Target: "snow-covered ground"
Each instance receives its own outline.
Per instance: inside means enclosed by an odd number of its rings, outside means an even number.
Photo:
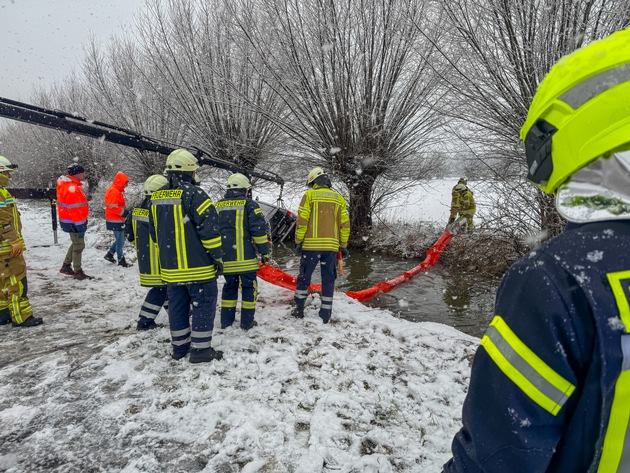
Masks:
[[[57,273],[70,239],[60,231],[60,245],[52,245],[49,211],[44,205],[22,201],[29,293],[36,315],[44,317],[45,325],[27,329],[0,327],[0,471],[15,472],[121,472],[364,472],[438,472],[450,455],[450,441],[460,425],[461,408],[469,376],[470,361],[479,340],[442,324],[408,322],[392,316],[389,312],[368,308],[342,294],[335,296],[333,323],[324,326],[317,315],[318,295],[308,304],[304,320],[289,317],[292,292],[261,281],[257,318],[259,326],[247,333],[237,328],[222,330],[215,324],[213,346],[224,351],[224,360],[195,366],[186,360],[175,361],[170,358],[170,337],[164,312],[157,319],[166,326],[146,334],[135,331],[136,316],[147,289],[139,286],[136,266],[124,269],[102,259],[110,237],[95,224],[88,230],[83,269],[99,279],[80,282]],[[447,201],[453,183],[445,184]]]

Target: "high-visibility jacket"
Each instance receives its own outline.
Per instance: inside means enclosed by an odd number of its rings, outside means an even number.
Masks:
[[[129,213],[126,207],[126,202],[124,196],[124,189],[129,179],[123,172],[118,172],[115,177],[111,186],[106,191],[104,195],[106,226],[107,230],[123,230],[124,228],[126,218]]]
[[[69,233],[84,232],[87,230],[88,216],[88,205],[86,196],[81,188],[83,183],[72,176],[68,175],[60,177],[57,181],[57,207],[59,220],[62,230]]]
[[[495,316],[482,340],[473,362],[470,385],[463,409],[463,427],[453,441],[453,459],[445,465],[445,472],[563,472],[628,472],[630,463],[630,451],[627,446],[630,435],[630,260],[630,221],[607,221],[575,226],[519,261],[507,272],[497,294]]]
[[[135,207],[128,216],[125,225],[125,235],[128,241],[132,242],[136,248],[138,267],[141,285],[145,287],[151,287],[164,286],[164,282],[161,278],[159,260],[159,250],[157,245],[151,237],[149,229],[149,220],[150,196],[147,195],[139,207]]]
[[[24,246],[24,240],[21,232],[22,228],[20,213],[17,208],[15,200],[6,188],[0,186],[0,281],[4,281],[12,277],[19,281],[26,276],[26,265],[23,256],[13,257],[8,256],[11,251],[11,242],[20,241]]]
[[[308,189],[302,198],[299,207],[295,235],[295,243],[302,243],[303,250],[326,251],[338,251],[340,247],[346,248],[350,233],[350,221],[345,200],[340,193],[325,186],[315,184],[312,188]]]
[[[459,212],[460,215],[473,215],[476,211],[476,206],[473,193],[465,184],[458,183],[452,190],[451,213],[450,217],[455,218]]]
[[[269,252],[266,222],[259,205],[253,200],[245,197],[245,189],[228,189],[225,198],[217,202],[216,209],[219,215],[219,225],[222,242],[224,273],[241,273],[259,270],[256,248],[261,255],[265,255]]]
[[[181,283],[207,281],[216,278],[216,271],[213,262],[222,258],[221,239],[218,227],[218,217],[213,203],[204,190],[196,186],[174,173],[170,173],[168,187],[152,193],[149,219],[150,233],[159,248],[159,257],[162,279],[167,283]]]

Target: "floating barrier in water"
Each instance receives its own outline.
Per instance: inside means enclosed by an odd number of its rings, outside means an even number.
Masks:
[[[424,271],[437,263],[442,252],[450,241],[453,235],[447,228],[444,232],[429,249],[427,252],[425,260],[413,268],[390,280],[381,282],[369,288],[358,291],[348,291],[344,293],[354,299],[361,301],[365,300],[381,292],[386,293],[391,291],[395,287],[411,278],[420,272]],[[297,276],[292,275],[272,266],[268,264],[261,266],[257,274],[260,278],[272,284],[292,290],[295,290],[297,282]],[[308,289],[311,292],[321,292],[321,285],[317,284],[311,284]]]

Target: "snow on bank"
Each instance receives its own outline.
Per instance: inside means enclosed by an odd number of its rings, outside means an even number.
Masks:
[[[90,227],[83,269],[99,280],[78,282],[57,273],[70,239],[60,232],[60,245],[45,247],[52,242],[48,211],[44,205],[21,202],[27,246],[29,292],[36,315],[45,317],[45,325],[27,330],[0,326],[0,397],[0,471],[16,472],[31,471],[75,472],[96,471],[151,472],[171,471],[240,472],[438,472],[450,455],[450,442],[459,425],[470,360],[478,340],[441,324],[413,323],[393,317],[389,312],[368,308],[340,294],[335,299],[332,325],[323,325],[317,315],[318,295],[310,299],[303,321],[289,317],[292,292],[261,282],[257,319],[260,325],[249,332],[215,327],[213,345],[226,353],[223,361],[199,365],[170,359],[169,331],[166,327],[147,333],[135,332],[136,317],[146,291],[138,285],[137,267],[123,269],[102,259],[110,236]],[[157,322],[168,324],[163,312]]]

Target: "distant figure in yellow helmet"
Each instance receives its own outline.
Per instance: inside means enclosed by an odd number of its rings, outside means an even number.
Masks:
[[[316,167],[310,171],[307,177],[308,188],[299,205],[295,236],[296,248],[300,257],[300,267],[294,299],[296,306],[291,314],[297,318],[303,318],[305,304],[312,275],[319,262],[322,280],[321,302],[319,316],[326,325],[331,317],[335,282],[337,275],[337,254],[340,250],[343,257],[348,257],[347,245],[350,233],[350,221],[346,202],[342,195],[331,187],[331,181],[322,168]]]
[[[473,193],[467,186],[468,182],[467,177],[462,176],[452,190],[452,196],[449,221],[448,222],[449,225],[454,222],[459,218],[465,218],[467,225],[467,230],[470,234],[474,228],[473,217],[476,211],[476,206]]]
[[[452,442],[453,458],[443,467],[447,473],[560,472],[630,472],[630,112],[630,28],[610,35],[560,59],[541,83],[532,102],[520,136],[524,143],[529,179],[543,191],[555,195],[557,211],[569,222],[564,233],[540,246],[509,269],[498,290],[493,319],[475,356],[462,416],[463,427]]]

